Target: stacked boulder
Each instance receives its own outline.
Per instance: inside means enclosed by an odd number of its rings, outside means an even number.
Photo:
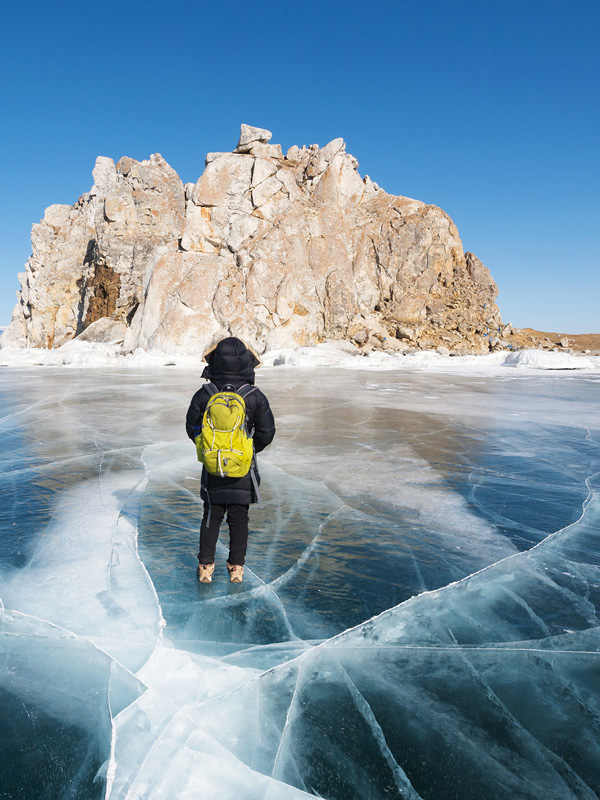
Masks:
[[[357,160],[346,152],[343,139],[335,139],[325,146],[291,147],[285,155],[266,130],[243,125],[235,151],[208,153],[205,170],[196,183],[184,184],[158,153],[146,161],[97,159],[93,187],[72,206],[51,206],[32,231],[32,255],[20,277],[21,287],[11,325],[2,338],[2,346],[56,347],[77,336],[88,341],[121,342],[125,353],[139,349],[198,354],[216,338],[230,334],[242,337],[260,351],[311,344],[328,339],[348,339],[363,350],[437,348],[450,352],[488,352],[491,346],[505,346],[496,301],[497,289],[487,269],[470,252],[465,254],[455,225],[441,209],[408,198],[389,195],[368,178],[359,176]]]

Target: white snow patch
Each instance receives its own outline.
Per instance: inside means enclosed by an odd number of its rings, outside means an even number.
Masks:
[[[263,367],[291,367],[298,368],[335,367],[348,369],[409,370],[498,373],[501,367],[516,367],[522,370],[571,370],[600,371],[600,356],[578,356],[565,353],[536,350],[525,350],[514,352],[496,352],[484,355],[443,356],[434,351],[419,351],[407,355],[377,350],[366,355],[346,341],[329,341],[309,347],[301,347],[268,351],[262,357]],[[138,349],[132,353],[125,352],[119,344],[96,343],[73,340],[56,349],[30,348],[0,348],[0,366],[18,366],[131,367],[153,367],[174,366],[198,368],[202,362],[202,354],[168,353]]]
[[[201,354],[195,355],[173,354],[154,351],[145,351],[139,348],[132,353],[125,352],[120,345],[113,343],[96,343],[73,340],[56,349],[32,348],[4,348],[0,350],[0,366],[62,366],[89,367],[112,367],[116,366],[147,367],[178,366],[197,367],[202,360]]]
[[[340,367],[353,369],[402,370],[460,371],[464,370],[469,372],[482,370],[498,372],[499,367],[515,367],[539,370],[573,369],[582,370],[600,370],[600,357],[587,357],[571,355],[566,353],[531,350],[505,353],[500,351],[484,355],[443,356],[434,351],[425,351],[415,352],[407,355],[382,351],[374,351],[366,356],[358,351],[352,355],[343,345],[346,343],[328,342],[314,346],[270,351],[262,356],[263,365],[270,366],[313,367],[317,366]]]
[[[596,357],[592,357],[576,356],[571,354],[554,351],[546,351],[534,349],[529,349],[515,352],[508,355],[504,361],[504,365],[518,368],[527,367],[535,369],[549,370],[564,369],[591,369],[600,366],[600,358]]]

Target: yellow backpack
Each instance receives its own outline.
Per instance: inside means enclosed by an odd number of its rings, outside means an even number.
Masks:
[[[202,425],[199,435],[195,437],[198,458],[208,473],[222,477],[243,477],[250,471],[254,455],[253,441],[247,430],[245,397],[257,388],[246,383],[236,391],[218,391],[214,384],[209,383],[207,387],[211,395],[202,419]]]

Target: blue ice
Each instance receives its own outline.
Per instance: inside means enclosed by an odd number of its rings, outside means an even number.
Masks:
[[[0,785],[8,797],[135,798],[388,798],[439,800],[598,798],[600,791],[599,621],[600,450],[598,380],[593,376],[491,374],[487,375],[275,369],[257,373],[277,415],[278,437],[260,459],[265,507],[254,509],[245,583],[231,586],[225,571],[226,546],[220,543],[214,584],[200,587],[195,579],[201,471],[181,424],[198,376],[185,369],[128,370],[39,368],[11,370],[0,375],[0,478],[2,489],[0,556],[0,694],[2,698]]]

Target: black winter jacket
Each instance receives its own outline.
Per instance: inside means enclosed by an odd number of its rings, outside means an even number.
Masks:
[[[221,341],[213,352],[206,357],[208,364],[202,375],[222,392],[225,386],[230,386],[235,390],[246,384],[254,384],[254,368],[259,362],[240,340],[234,337],[230,337]],[[201,498],[212,503],[226,503],[249,504],[258,501],[250,474],[240,478],[224,478],[209,474],[203,469],[201,489]],[[273,415],[266,396],[257,388],[245,398],[248,431],[252,432],[255,452],[260,452],[271,443],[275,434],[275,425]],[[186,416],[186,431],[188,436],[192,441],[198,435],[205,409],[211,395],[205,385],[198,390],[193,397]],[[256,465],[254,471],[259,483],[260,479]]]

